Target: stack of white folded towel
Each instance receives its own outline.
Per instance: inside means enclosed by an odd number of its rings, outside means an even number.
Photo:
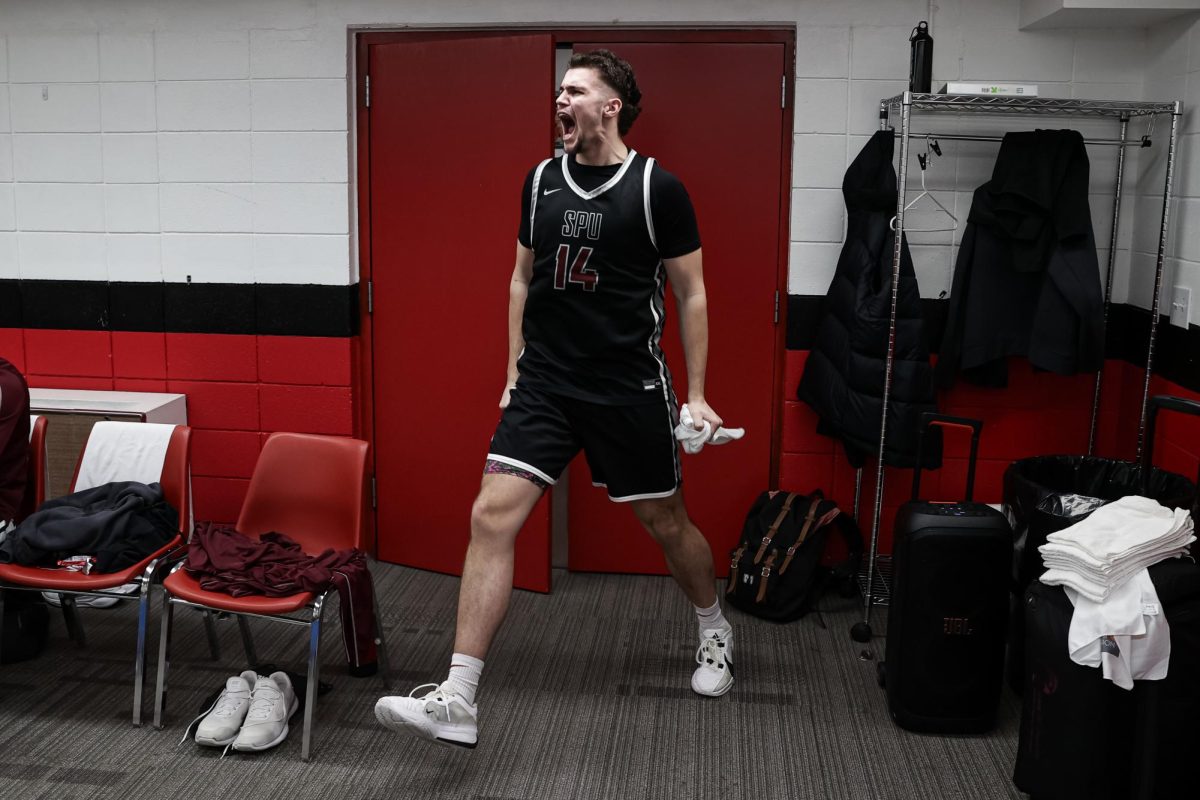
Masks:
[[[1099,508],[1083,521],[1047,537],[1047,543],[1039,548],[1048,571],[1040,578],[1044,584],[1068,586],[1093,602],[1101,602],[1135,573],[1165,559],[1185,555],[1196,538],[1193,534],[1193,522],[1188,512],[1181,509],[1169,509],[1146,497],[1128,496]]]
[[[1039,548],[1047,570],[1040,579],[1045,584],[1062,585],[1074,608],[1068,636],[1068,651],[1074,663],[1101,668],[1104,677],[1123,689],[1132,689],[1136,680],[1160,680],[1167,676],[1170,657],[1170,629],[1147,568],[1165,559],[1185,555],[1194,539],[1192,518],[1186,511],[1169,509],[1150,499],[1138,496],[1128,496],[1098,509],[1082,522],[1047,537],[1047,543]]]

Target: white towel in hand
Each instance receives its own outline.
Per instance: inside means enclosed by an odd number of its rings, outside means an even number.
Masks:
[[[685,403],[680,409],[680,421],[674,430],[675,438],[680,441],[685,452],[692,454],[699,453],[706,444],[720,445],[742,438],[745,434],[744,428],[734,428],[718,427],[714,433],[710,422],[704,421],[702,429],[698,430],[694,427],[694,420],[688,407]]]

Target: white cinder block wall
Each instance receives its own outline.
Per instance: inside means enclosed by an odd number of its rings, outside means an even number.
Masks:
[[[107,0],[103,4],[46,0],[0,5],[0,278],[347,284],[356,280],[349,75],[351,28],[415,25],[647,24],[796,24],[797,68],[789,291],[796,294],[824,294],[836,261],[845,225],[840,189],[843,170],[878,124],[877,100],[906,88],[909,30],[920,19],[930,20],[935,41],[934,82],[965,79],[1037,81],[1045,94],[1141,99],[1144,76],[1170,72],[1163,91],[1183,91],[1189,81],[1158,43],[1171,32],[1092,30],[1018,31],[1019,0],[759,0],[748,2],[669,0],[654,3],[517,0],[506,2],[384,0]],[[964,220],[972,190],[989,176],[997,145],[946,142],[927,179]],[[956,233],[913,234],[914,253],[923,296],[934,297],[949,289]],[[1097,238],[1107,249],[1114,152],[1092,153]],[[914,129],[1002,131],[1026,121],[938,118]],[[1140,299],[1140,272],[1130,282],[1122,265],[1116,300]],[[1082,123],[1085,132],[1112,136],[1116,124]],[[1122,248],[1129,248],[1136,214],[1126,212]]]
[[[79,18],[79,4],[5,4],[0,10],[0,248],[0,278],[343,284],[351,282],[346,27],[305,25],[299,15],[312,3],[260,4],[292,17],[296,29],[271,30],[267,19],[239,21],[226,15],[231,3],[208,3],[191,18],[149,13],[151,9],[183,11],[181,3],[96,3],[92,19]]]
[[[1200,18],[1192,16],[1155,26],[1148,33],[1148,55],[1145,73],[1146,98],[1183,99],[1184,108],[1173,180],[1173,200],[1170,210],[1170,234],[1167,242],[1161,313],[1169,314],[1173,286],[1181,285],[1192,289],[1189,323],[1200,324],[1200,151],[1200,80]],[[1166,153],[1166,147],[1159,147],[1153,156],[1141,156],[1136,187],[1136,231],[1130,274],[1129,301],[1143,308],[1151,308]],[[1155,140],[1166,144],[1167,128],[1158,126]]]

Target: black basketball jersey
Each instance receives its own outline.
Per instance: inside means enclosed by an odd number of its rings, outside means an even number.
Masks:
[[[531,184],[529,230],[534,259],[533,272],[524,309],[523,332],[525,347],[518,363],[521,381],[579,399],[610,404],[666,403],[673,407],[675,400],[660,343],[665,317],[664,296],[666,275],[656,242],[649,200],[651,175],[656,162],[631,150],[611,179],[589,191],[573,181],[567,156],[542,162],[534,171]]]

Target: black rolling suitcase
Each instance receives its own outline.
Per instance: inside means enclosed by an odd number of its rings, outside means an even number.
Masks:
[[[1195,765],[1200,752],[1200,566],[1190,559],[1170,559],[1148,569],[1171,631],[1171,652],[1168,676],[1160,681],[1136,681],[1133,691],[1125,691],[1104,679],[1100,669],[1081,666],[1070,660],[1067,643],[1073,608],[1063,589],[1034,581],[1024,595],[1025,660],[1022,714],[1014,784],[1034,800],[1170,800],[1198,796],[1200,782]],[[1155,397],[1151,405],[1143,470],[1150,464],[1155,418],[1160,407],[1200,415],[1200,403],[1168,397]]]
[[[913,499],[900,508],[895,523],[893,562],[894,580],[888,615],[885,661],[882,671],[891,717],[904,729],[934,733],[979,733],[994,727],[1002,683],[1012,545],[1011,529],[1005,515],[987,505],[972,501],[975,466],[982,421],[926,413],[922,418],[922,438],[930,425],[970,428],[972,435],[965,501],[948,503],[920,500],[920,469],[914,470]]]

